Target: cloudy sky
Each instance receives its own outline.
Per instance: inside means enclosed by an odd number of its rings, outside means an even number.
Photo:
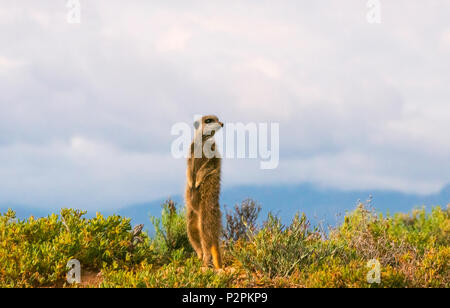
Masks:
[[[170,151],[172,141],[171,128],[175,122],[192,123],[194,114],[217,114],[223,122],[280,122],[280,164],[276,170],[259,170],[259,160],[226,160],[223,164],[223,183],[225,187],[247,184],[311,183],[325,187],[344,189],[385,189],[424,194],[436,192],[450,181],[450,4],[448,0],[417,1],[381,1],[381,24],[367,23],[366,0],[304,1],[235,0],[225,1],[180,0],[158,1],[81,0],[81,24],[68,23],[66,1],[46,0],[0,0],[0,204],[11,203],[44,207],[67,206],[94,209],[113,208],[183,193],[185,160],[173,158]]]

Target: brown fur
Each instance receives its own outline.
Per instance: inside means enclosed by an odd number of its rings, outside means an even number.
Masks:
[[[199,158],[194,158],[194,145],[197,139],[194,138],[190,150],[191,154],[187,164],[187,183],[185,196],[187,209],[187,231],[191,244],[199,257],[207,267],[209,265],[212,256],[214,267],[218,269],[222,267],[219,239],[222,230],[220,206],[219,204],[220,184],[221,158],[215,156],[211,158],[207,158],[203,150]],[[224,125],[214,116],[204,116],[201,121],[201,125],[196,129],[203,133],[203,128],[208,124],[204,122],[209,119],[212,123],[217,125],[218,129]],[[213,142],[213,132],[211,136],[197,135],[197,138],[202,138],[202,145],[208,140]],[[212,144],[211,149],[215,152],[215,143]]]

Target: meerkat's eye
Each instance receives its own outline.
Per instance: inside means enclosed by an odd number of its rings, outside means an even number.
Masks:
[[[212,119],[206,119],[205,122],[207,124],[211,123],[212,121]]]

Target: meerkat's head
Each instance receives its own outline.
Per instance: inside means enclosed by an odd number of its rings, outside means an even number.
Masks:
[[[206,139],[211,137],[214,136],[215,132],[217,131],[225,125],[223,123],[219,121],[218,117],[213,115],[206,115],[208,116],[204,116],[200,119],[194,122],[194,127],[196,131],[196,135],[200,135],[200,134],[204,137],[201,139]]]

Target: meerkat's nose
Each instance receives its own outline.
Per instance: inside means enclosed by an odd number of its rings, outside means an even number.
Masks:
[[[222,128],[224,126],[223,122],[219,122],[219,123],[221,126]]]

